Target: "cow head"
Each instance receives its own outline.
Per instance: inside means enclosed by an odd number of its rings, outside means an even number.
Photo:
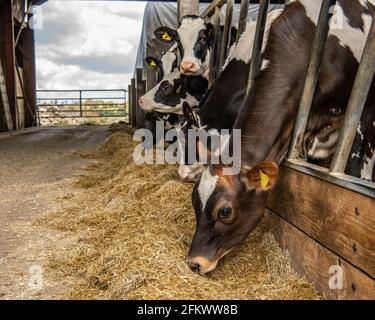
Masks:
[[[209,64],[209,57],[214,37],[213,36],[213,25],[210,23],[206,23],[205,20],[197,16],[186,16],[182,18],[180,27],[176,30],[171,29],[167,27],[159,27],[154,33],[157,38],[162,41],[168,43],[175,41],[177,41],[181,56],[180,73],[187,75],[201,75],[206,72]]]
[[[220,165],[207,167],[203,172],[193,191],[192,201],[196,216],[196,229],[187,259],[187,263],[192,270],[204,274],[214,269],[221,258],[234,248],[233,247],[246,238],[255,227],[263,216],[265,209],[267,192],[275,185],[278,174],[278,166],[275,162],[264,161],[251,168],[243,167],[238,175],[223,175],[224,167]]]
[[[150,68],[156,69],[158,72],[158,82],[160,82],[163,78],[167,76],[174,71],[177,67],[177,58],[176,51],[175,53],[176,48],[174,45],[171,49],[163,53],[160,59],[150,56],[146,57],[145,60],[147,64]]]
[[[184,101],[196,106],[207,88],[207,80],[203,78],[199,76],[189,77],[180,74],[180,72],[176,71],[167,76],[158,84],[139,99],[139,104],[142,110],[149,112],[156,111],[163,113],[167,113],[182,114],[182,105]],[[203,79],[204,82],[200,81]]]

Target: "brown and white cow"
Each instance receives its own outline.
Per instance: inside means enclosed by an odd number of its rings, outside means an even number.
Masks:
[[[205,169],[192,194],[192,200],[197,219],[196,228],[187,261],[192,270],[204,274],[214,269],[220,259],[230,251],[240,242],[245,239],[263,217],[268,193],[276,183],[278,175],[278,165],[284,158],[288,149],[301,94],[322,0],[296,0],[289,3],[282,14],[273,22],[269,36],[269,40],[263,56],[267,61],[267,68],[263,69],[256,81],[248,100],[244,104],[234,126],[241,130],[241,172],[235,175],[224,175],[224,165],[211,165]],[[372,20],[375,8],[373,0],[338,0],[331,22],[341,21],[336,28],[331,28],[325,50],[321,71],[311,113],[318,114],[330,108],[345,108],[347,104],[358,66]],[[367,104],[375,102],[370,100]]]

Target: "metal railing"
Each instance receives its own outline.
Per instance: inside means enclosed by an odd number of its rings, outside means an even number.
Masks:
[[[375,192],[374,183],[350,176],[345,174],[345,169],[353,143],[354,139],[375,72],[375,14],[372,23],[349,101],[340,136],[330,169],[323,168],[309,163],[299,157],[298,149],[300,148],[307,125],[317,84],[326,41],[328,36],[329,30],[330,9],[336,4],[336,0],[323,0],[313,44],[303,92],[300,102],[288,155],[284,165],[328,181],[335,184],[375,198]],[[212,17],[216,32],[220,25],[220,11],[223,5],[227,2],[227,7],[223,38],[223,44],[220,55],[220,61],[212,61],[210,67],[210,81],[214,81],[217,75],[217,68],[220,68],[228,51],[228,33],[232,22],[233,0],[214,0],[200,16],[205,17]],[[275,3],[271,0],[261,0],[255,1],[251,0],[250,3],[259,3],[259,10],[250,68],[247,94],[249,94],[254,81],[260,69],[261,63],[261,54],[269,3]],[[241,34],[246,28],[247,15],[249,0],[242,0],[236,40],[238,40]]]
[[[64,119],[87,118],[122,118],[127,119],[128,115],[128,91],[124,89],[92,89],[88,90],[37,90],[37,113],[39,125],[43,119]]]

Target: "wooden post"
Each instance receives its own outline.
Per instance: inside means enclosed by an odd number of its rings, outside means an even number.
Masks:
[[[131,94],[132,90],[131,87],[131,83],[129,86],[128,84],[127,100],[125,100],[127,105],[127,112],[128,118],[128,122],[131,126]]]
[[[36,120],[36,77],[35,56],[34,35],[34,31],[28,27],[23,30],[22,39],[22,45],[25,49],[26,59],[24,59],[24,75],[25,73],[24,82],[24,86],[27,98],[31,111],[31,113],[27,112],[25,116],[25,127],[36,126],[35,118]]]
[[[218,44],[219,37],[218,36],[220,29],[220,19],[221,7],[215,7],[215,12],[212,18],[214,29],[213,33],[215,37],[213,43],[210,55],[209,74],[209,85],[212,86],[219,73],[220,67],[218,62],[220,55]]]
[[[130,115],[131,113],[130,123],[132,127],[136,127],[136,112],[137,108],[136,89],[136,83],[135,78],[132,78],[131,81],[131,110]]]
[[[230,34],[232,23],[233,14],[234,0],[227,0],[226,14],[225,21],[223,37],[220,59],[220,68],[224,65],[227,54],[228,49],[230,42]]]
[[[140,107],[139,102],[139,98],[146,93],[146,86],[142,76],[143,74],[143,69],[137,67],[136,72],[136,122],[136,127],[138,128],[142,128],[144,124],[144,112]]]
[[[13,127],[16,127],[16,108],[17,104],[16,89],[15,57],[14,42],[14,33],[13,4],[13,0],[9,1],[3,1],[0,7],[0,55],[2,59],[3,63],[3,69],[5,81],[9,104],[9,108],[13,123]]]
[[[241,0],[241,4],[239,17],[237,33],[236,37],[236,41],[238,41],[241,35],[245,30],[246,28],[247,20],[249,5],[250,1],[248,0]]]
[[[199,14],[199,0],[178,0],[178,12],[179,22],[184,16],[189,15],[194,15],[198,16]]]

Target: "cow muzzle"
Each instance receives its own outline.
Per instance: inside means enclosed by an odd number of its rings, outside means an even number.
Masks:
[[[198,64],[192,61],[182,61],[180,67],[180,72],[183,74],[188,75],[195,74],[199,69],[199,68]]]
[[[139,98],[139,105],[141,109],[147,111],[151,111],[153,109],[152,106],[152,102],[151,104],[149,100],[144,97],[143,96]]]
[[[204,275],[211,271],[215,269],[218,261],[213,262],[204,257],[200,256],[195,257],[187,259],[187,263],[189,267],[192,271],[201,274],[199,275]]]

